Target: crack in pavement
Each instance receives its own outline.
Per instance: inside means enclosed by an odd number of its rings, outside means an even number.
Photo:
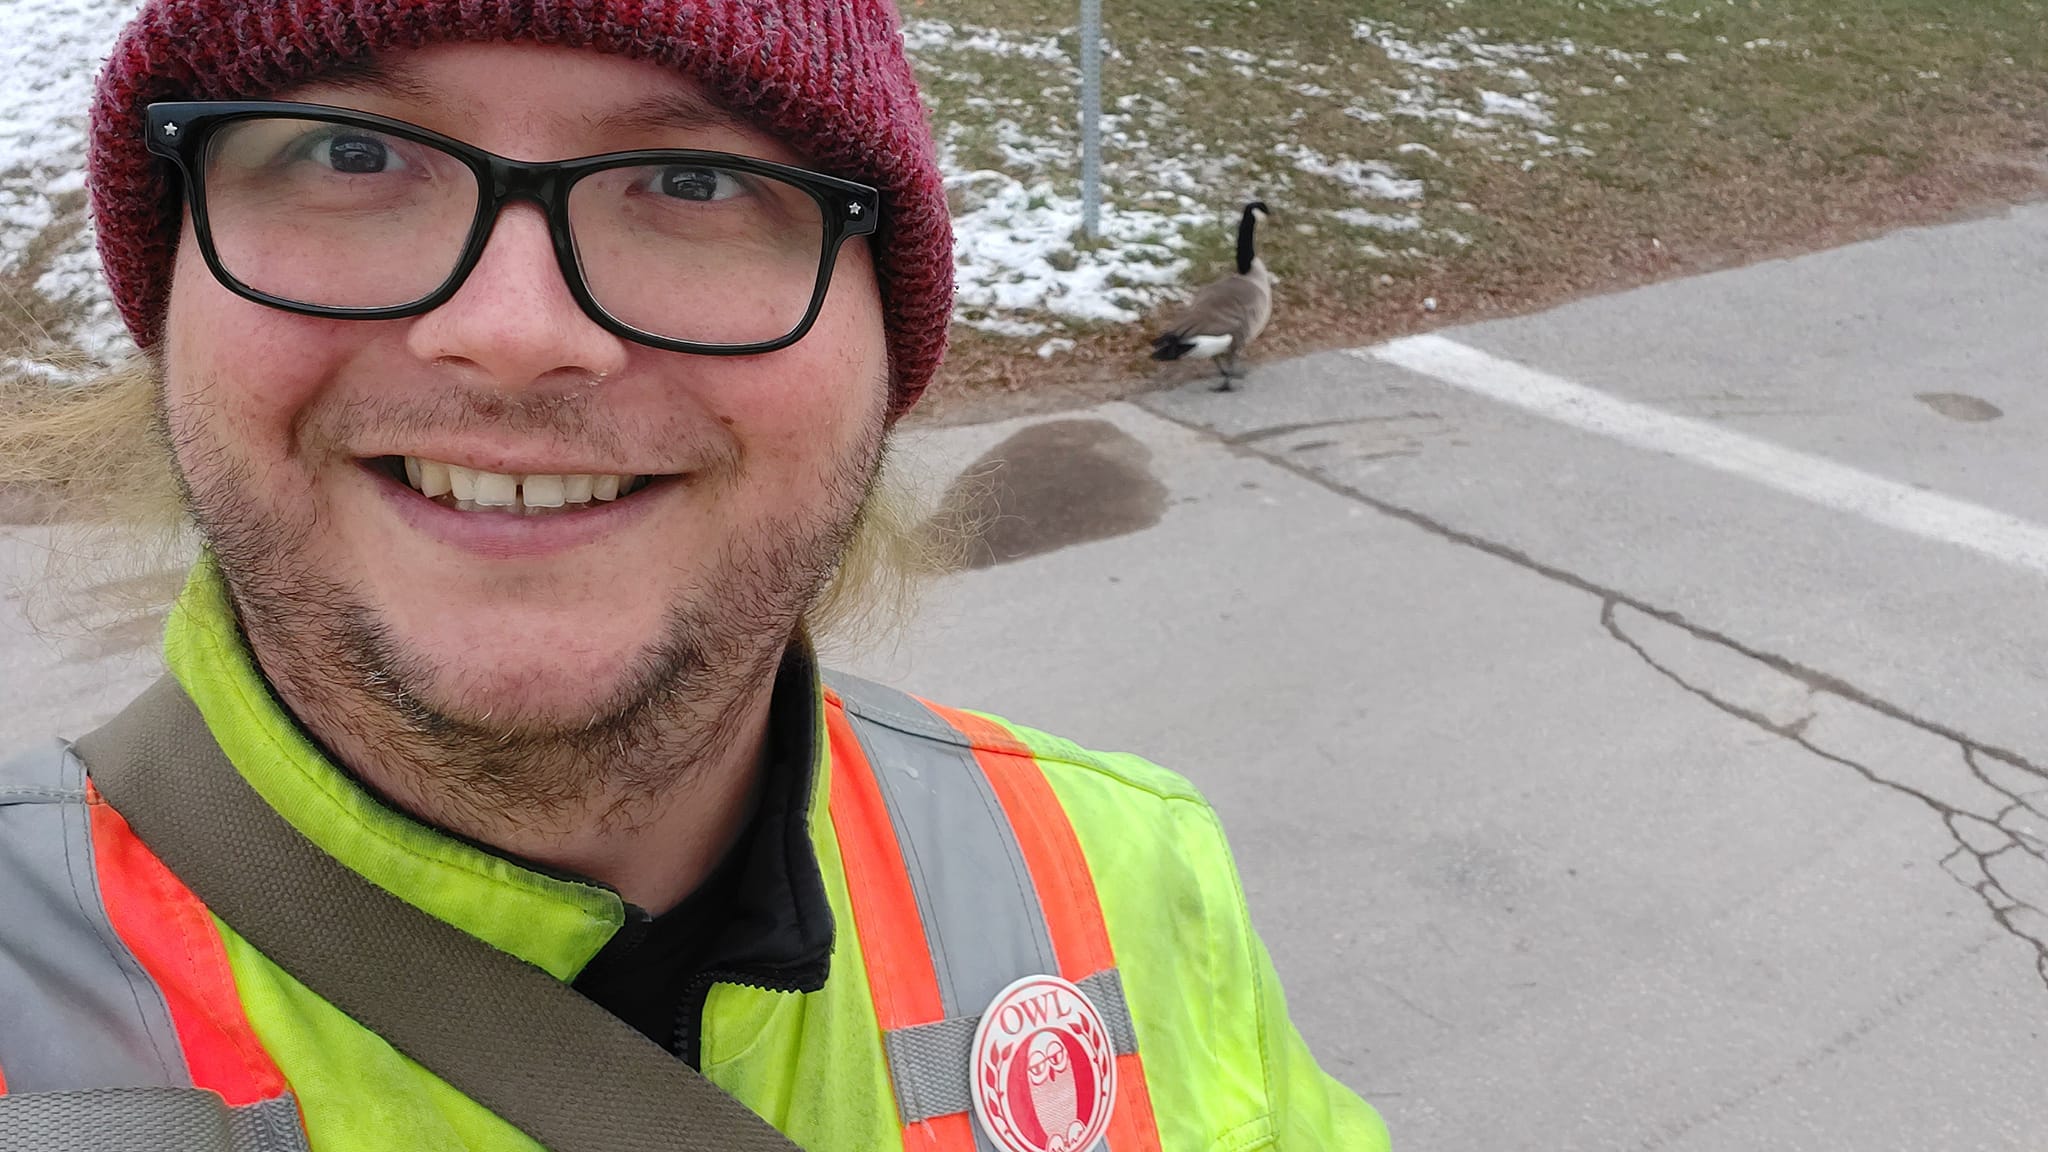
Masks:
[[[1918,983],[1898,991],[1852,1025],[1828,1038],[1825,1042],[1766,1073],[1761,1078],[1688,1115],[1659,1123],[1633,1145],[1634,1152],[1654,1152],[1678,1141],[1831,1060],[1920,1002],[1937,984],[2001,938],[1994,932],[1986,935],[1924,976]]]
[[[2048,845],[2024,827],[2013,827],[2017,813],[2034,812],[2027,797],[1994,780],[1978,758],[1989,753],[1968,741],[1955,741],[1975,778],[2009,802],[1994,822],[1988,822],[1920,788],[1892,778],[1873,767],[1820,746],[1806,732],[1814,713],[1784,724],[1693,683],[1654,656],[1642,642],[1627,633],[1617,616],[1618,602],[1609,599],[1602,604],[1601,623],[1608,633],[1648,666],[1690,694],[1730,716],[1787,741],[1824,760],[1850,770],[1872,784],[1913,800],[1939,816],[1956,847],[1939,861],[1945,873],[1980,899],[1993,919],[2005,932],[2034,948],[2036,971],[2048,989],[2048,910],[2031,903],[2031,894],[2014,894],[1998,874],[2015,870],[1994,868],[1995,861],[2014,852],[2029,860],[2048,878]],[[1814,695],[1837,695],[1824,686],[1807,684]],[[1974,873],[1956,871],[1965,859],[1974,864]],[[2035,781],[2048,793],[2048,776]]]
[[[1978,741],[1937,720],[1916,715],[1829,673],[1750,645],[1729,634],[1691,620],[1680,611],[1664,608],[1541,560],[1517,548],[1454,528],[1428,515],[1391,502],[1334,479],[1305,464],[1236,442],[1203,426],[1151,408],[1141,408],[1145,412],[1221,445],[1232,453],[1270,465],[1332,493],[1409,524],[1453,544],[1482,552],[1552,581],[1582,591],[1602,601],[1612,601],[1765,665],[1772,669],[1922,731],[1977,748],[1999,760],[2048,780],[2048,769],[2013,750]]]
[[[1241,446],[1302,432],[1376,424],[1388,424],[1420,420],[1441,420],[1440,413],[1417,410],[1391,414],[1270,425],[1249,431],[1226,436],[1202,428],[1205,433],[1231,446]]]
[[[1942,860],[1945,872],[1979,897],[2001,929],[2035,949],[2037,974],[2048,989],[2048,821],[2040,835],[2020,824],[2021,812],[2048,818],[2048,800],[2030,802],[2029,797],[2048,797],[2048,769],[2015,751],[1980,741],[1942,722],[1915,714],[1831,674],[1759,648],[1665,608],[1541,560],[1518,548],[1455,528],[1424,513],[1375,496],[1302,463],[1262,450],[1254,442],[1316,425],[1285,426],[1232,437],[1166,411],[1143,405],[1140,410],[1220,445],[1232,453],[1277,468],[1322,489],[1420,529],[1447,542],[1492,556],[1546,579],[1589,594],[1602,603],[1602,620],[1611,634],[1655,670],[1714,707],[1852,771],[1869,782],[1915,800],[1940,816],[1958,847]],[[1784,724],[1720,698],[1678,676],[1620,630],[1614,614],[1622,606],[1800,682],[1813,694],[1832,696],[1958,746],[1973,777],[2009,801],[1995,821],[1986,821],[1930,794],[1817,745],[1807,734],[1812,715]],[[2008,887],[2016,866],[1993,867],[2012,852],[2039,874],[2039,901],[2017,898]],[[2000,783],[1987,761],[2023,777],[2033,786],[2022,792]],[[1972,861],[1980,877],[1957,876],[1950,862]],[[1351,421],[1328,421],[1329,427]]]

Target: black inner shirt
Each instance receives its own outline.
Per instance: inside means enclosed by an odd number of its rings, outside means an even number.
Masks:
[[[656,918],[628,904],[626,923],[579,975],[573,987],[694,1067],[699,1063],[702,1010],[712,983],[728,983],[786,992],[814,992],[823,986],[829,964],[834,925],[810,835],[809,814],[822,738],[815,662],[805,642],[797,641],[781,662],[771,700],[759,798],[752,818],[705,882],[679,905]]]

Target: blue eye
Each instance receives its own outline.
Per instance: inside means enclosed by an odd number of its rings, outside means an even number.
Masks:
[[[308,159],[346,175],[366,175],[402,171],[409,167],[396,149],[386,140],[376,135],[362,132],[335,132],[313,138],[305,153]]]
[[[681,200],[703,202],[727,199],[739,194],[742,188],[731,172],[716,168],[678,165],[655,169],[651,183],[654,190],[665,196]]]

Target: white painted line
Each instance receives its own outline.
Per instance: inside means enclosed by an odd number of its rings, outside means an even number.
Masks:
[[[1546,418],[1642,449],[1691,461],[1820,505],[1924,538],[1962,547],[2013,565],[2048,574],[2048,527],[1971,503],[1916,488],[1839,463],[1612,396],[1435,335],[1419,335],[1349,352],[1357,358],[1385,362]]]

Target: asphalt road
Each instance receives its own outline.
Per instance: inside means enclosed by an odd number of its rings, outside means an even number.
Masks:
[[[1382,1107],[1401,1149],[1980,1150],[2048,1147],[2048,454],[2047,340],[2048,206],[1606,298],[1399,345],[1260,366],[1240,393],[1187,389],[1055,417],[914,433],[906,454],[940,479],[995,459],[1002,511],[982,567],[942,583],[898,646],[849,655],[852,666],[951,703],[997,711],[1095,746],[1137,750],[1194,778],[1221,810],[1300,1026],[1328,1068]],[[85,725],[150,674],[146,658],[29,635],[12,600],[0,620],[9,741]],[[40,553],[20,540],[0,552],[13,579],[33,581]]]

